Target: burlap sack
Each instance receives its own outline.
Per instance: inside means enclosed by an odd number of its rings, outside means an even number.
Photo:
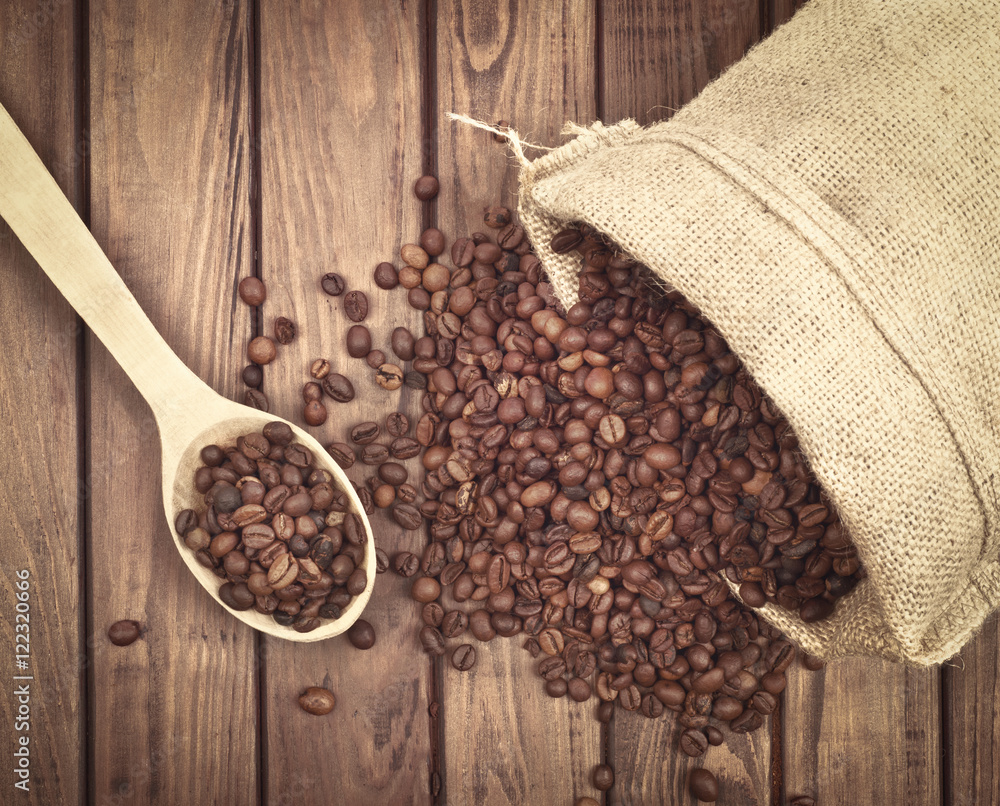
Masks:
[[[998,505],[1000,472],[1000,3],[951,0],[814,0],[668,122],[642,129],[629,120],[608,128],[596,124],[553,152],[523,166],[518,211],[564,303],[573,302],[577,263],[550,251],[547,241],[568,221],[585,221],[608,235],[690,299],[716,325],[793,426],[821,484],[838,507],[867,569],[869,578],[839,603],[830,621],[809,625],[770,605],[765,615],[810,652],[820,656],[877,655],[919,664],[938,663],[957,653],[1000,600]]]

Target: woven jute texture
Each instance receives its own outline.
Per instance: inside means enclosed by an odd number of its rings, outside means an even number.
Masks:
[[[574,301],[577,263],[548,249],[549,239],[568,222],[585,222],[602,231],[689,299],[717,327],[791,423],[817,476],[849,529],[869,576],[821,623],[809,625],[770,605],[764,614],[808,651],[821,657],[876,655],[918,664],[937,664],[956,654],[1000,601],[1000,162],[1000,3],[953,0],[813,0],[670,120],[644,129],[630,121],[589,127],[563,146],[522,166],[518,212],[564,304]]]

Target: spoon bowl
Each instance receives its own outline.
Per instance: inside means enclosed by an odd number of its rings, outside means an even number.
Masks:
[[[237,618],[259,631],[292,641],[311,642],[341,634],[357,621],[371,596],[375,577],[375,549],[371,526],[360,500],[347,476],[315,438],[294,424],[261,411],[229,401],[211,392],[216,399],[205,398],[199,405],[199,414],[212,407],[211,422],[199,416],[200,423],[182,448],[168,450],[164,425],[160,426],[161,438],[164,442],[162,470],[163,505],[174,542],[181,557],[191,572],[214,599]],[[364,559],[360,566],[366,573],[366,586],[363,592],[353,598],[337,620],[322,620],[319,627],[309,632],[299,633],[292,628],[280,625],[271,617],[253,609],[238,611],[228,607],[221,599],[218,592],[222,581],[209,569],[199,563],[174,526],[177,514],[188,508],[197,511],[205,509],[204,497],[196,490],[194,483],[195,472],[203,465],[200,455],[201,449],[207,445],[234,446],[238,437],[255,431],[259,432],[266,424],[283,421],[292,429],[296,443],[306,447],[313,455],[316,465],[330,473],[335,486],[346,494],[350,511],[357,515],[364,527],[366,538]]]
[[[289,422],[296,441],[312,452],[315,465],[327,471],[364,527],[366,543],[362,566],[366,576],[365,591],[354,597],[338,619],[324,621],[313,631],[300,633],[255,610],[237,611],[225,605],[219,596],[220,578],[199,563],[174,527],[175,516],[184,509],[204,509],[204,501],[195,488],[194,475],[201,463],[200,450],[208,445],[234,446],[238,437],[263,428],[268,423],[285,420],[223,398],[196,376],[176,355],[158,333],[34,150],[6,111],[0,105],[0,214],[67,300],[123,368],[152,409],[158,427],[162,449],[162,487],[164,511],[179,554],[193,574],[212,597],[237,618],[264,633],[291,641],[312,642],[343,633],[358,619],[370,597],[375,577],[375,550],[372,528],[353,485],[326,450],[304,430]]]

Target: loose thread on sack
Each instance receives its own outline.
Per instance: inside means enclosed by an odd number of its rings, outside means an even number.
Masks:
[[[551,151],[553,148],[532,143],[522,139],[513,128],[501,128],[462,114],[450,112],[446,116],[452,120],[466,124],[491,133],[507,140],[514,155],[522,166],[530,165],[530,160],[525,156],[524,149],[529,148],[544,151]]]

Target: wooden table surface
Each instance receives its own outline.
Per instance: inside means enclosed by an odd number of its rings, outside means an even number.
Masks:
[[[50,804],[567,804],[596,792],[589,780],[594,765],[606,759],[618,774],[606,804],[686,804],[685,771],[702,762],[720,776],[724,804],[780,804],[805,793],[825,804],[984,804],[1000,802],[1000,733],[997,619],[944,668],[912,669],[873,660],[841,660],[814,674],[794,666],[780,712],[753,736],[733,736],[695,763],[677,753],[677,723],[619,711],[607,728],[595,721],[595,705],[549,699],[517,638],[481,645],[476,669],[463,674],[422,654],[416,637],[420,613],[399,576],[380,575],[367,615],[379,634],[375,649],[358,652],[343,637],[303,646],[261,636],[227,614],[193,580],[174,549],[161,507],[157,431],[145,402],[3,224],[0,228],[0,403],[4,428],[0,485],[3,662],[0,802]],[[338,302],[319,291],[319,276],[338,270],[353,288],[369,288],[372,269],[433,222],[451,238],[480,229],[483,206],[515,199],[516,165],[488,134],[448,122],[449,110],[491,121],[507,119],[530,141],[555,146],[564,122],[664,119],[796,10],[793,0],[417,0],[390,3],[377,0],[4,0],[0,5],[0,99],[36,147],[156,326],[184,361],[219,393],[242,400],[246,344],[283,314],[297,321],[300,335],[264,373],[273,412],[301,422],[301,391],[310,361],[323,356],[357,374],[358,397],[314,432],[328,442],[358,421],[383,416],[397,406],[341,350],[347,323]],[[369,323],[383,348],[392,326],[421,324],[400,293],[378,292]],[[15,668],[15,585],[24,570],[30,578],[30,659],[25,670]],[[297,708],[297,694],[310,685],[328,686],[339,700],[332,715],[313,717]],[[422,547],[425,537],[404,532],[376,513],[377,543],[389,553]],[[270,296],[257,317],[235,295],[240,277],[263,277]],[[123,649],[107,641],[107,626],[126,617],[145,624],[143,639]],[[411,194],[413,180],[429,170],[441,177],[442,193],[425,209]],[[29,794],[15,788],[18,740],[29,736]],[[417,395],[402,395],[403,411],[419,412]]]

